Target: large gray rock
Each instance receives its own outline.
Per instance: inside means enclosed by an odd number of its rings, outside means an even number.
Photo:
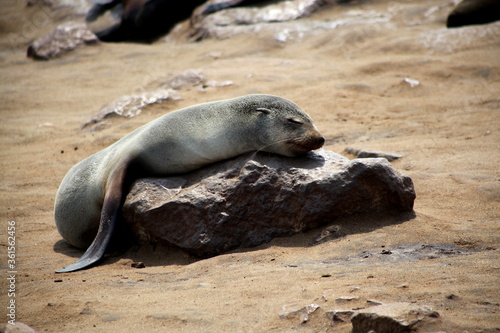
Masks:
[[[177,246],[196,256],[205,257],[216,255],[239,246],[249,247],[268,242],[275,237],[286,236],[333,222],[336,218],[357,213],[380,212],[405,212],[412,211],[415,195],[411,179],[395,170],[385,158],[372,158],[351,160],[329,151],[320,150],[299,158],[291,158],[261,153],[251,153],[229,160],[220,162],[189,174],[174,177],[141,179],[134,184],[126,199],[123,211],[126,220],[143,240],[162,242]]]
[[[54,31],[49,34],[39,38],[30,44],[27,50],[27,56],[36,60],[46,60],[61,57],[82,45],[95,45],[100,43],[97,37],[85,24],[76,22],[66,22],[56,27]]]

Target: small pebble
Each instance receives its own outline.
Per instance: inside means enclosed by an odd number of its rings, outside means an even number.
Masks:
[[[352,287],[350,288],[350,292],[353,292],[357,290],[360,290],[361,288],[357,286]]]
[[[131,267],[140,269],[141,268],[145,268],[145,264],[142,262],[133,262],[132,264],[131,262]]]
[[[371,305],[382,305],[383,303],[379,301],[375,300],[367,300],[366,302]]]
[[[337,304],[338,303],[343,303],[352,301],[357,299],[360,297],[352,296],[341,296],[336,299]]]

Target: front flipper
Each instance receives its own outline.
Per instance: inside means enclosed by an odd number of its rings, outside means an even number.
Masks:
[[[58,273],[71,272],[90,267],[96,263],[102,258],[109,243],[114,230],[123,201],[123,193],[126,167],[124,166],[115,171],[110,178],[106,191],[102,208],[99,228],[95,239],[83,255],[77,261],[55,272]]]

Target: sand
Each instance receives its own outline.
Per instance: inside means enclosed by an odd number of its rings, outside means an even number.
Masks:
[[[40,332],[127,332],[138,331],[161,332],[291,332],[350,332],[349,322],[332,327],[324,315],[326,310],[368,307],[367,299],[383,302],[410,302],[431,307],[441,315],[432,322],[432,331],[461,332],[491,332],[500,330],[499,246],[500,156],[500,23],[446,31],[443,24],[452,4],[447,1],[372,1],[345,7],[331,6],[300,22],[327,21],[353,10],[394,14],[389,21],[317,31],[281,42],[265,30],[221,40],[209,39],[196,43],[158,41],[150,46],[126,43],[83,47],[59,59],[39,63],[24,56],[28,42],[51,31],[63,18],[13,0],[4,2],[0,16],[1,164],[0,198],[1,314],[6,322],[9,301],[16,300],[15,320],[29,325]],[[141,246],[109,257],[98,267],[70,274],[57,274],[53,271],[72,262],[83,253],[67,245],[58,234],[53,219],[54,197],[60,182],[71,166],[93,153],[99,151],[137,127],[169,111],[202,102],[234,97],[250,93],[268,93],[290,98],[310,114],[327,140],[325,148],[341,154],[346,146],[404,155],[392,164],[413,179],[417,196],[413,217],[364,216],[328,221],[345,229],[347,235],[315,246],[309,244],[321,228],[250,249],[242,249],[201,261],[173,248]],[[110,118],[100,131],[82,132],[79,127],[104,105],[124,95],[138,93],[186,69],[200,69],[209,80],[235,82],[227,87],[185,88],[178,91],[183,98],[145,108],[140,115],[130,119]],[[383,259],[375,254],[409,245],[417,248],[422,245],[446,244],[453,249],[425,259]],[[8,221],[15,225],[15,297],[7,294]],[[304,306],[312,302],[321,306],[304,324],[297,318],[280,319],[279,314],[284,305]],[[341,295],[357,297],[349,302],[336,302]],[[133,261],[142,261],[146,267],[141,269],[130,267]],[[417,80],[419,84],[413,87],[403,79]]]

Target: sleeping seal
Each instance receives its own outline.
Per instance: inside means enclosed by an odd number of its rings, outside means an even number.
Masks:
[[[117,218],[130,186],[135,179],[148,176],[162,176],[189,172],[215,162],[237,156],[243,153],[258,150],[289,156],[296,156],[321,147],[325,140],[318,131],[309,116],[295,104],[283,98],[269,95],[248,95],[243,97],[200,104],[169,113],[137,129],[110,146],[78,163],[65,176],[57,192],[55,203],[55,222],[61,236],[70,244],[76,247],[87,249],[83,256],[74,263],[56,272],[69,272],[88,267],[97,262],[103,255],[110,240]]]
[[[88,0],[95,4],[88,12],[86,18],[86,22],[92,22],[109,10],[115,18],[119,18],[119,22],[103,30],[96,32],[97,37],[102,41],[107,42],[127,42],[125,41],[151,43],[168,33],[175,24],[188,18],[196,7],[202,4],[206,0],[184,0],[180,1],[160,0]]]
[[[463,0],[452,10],[447,19],[447,27],[450,28],[460,27],[470,25],[486,24],[500,20],[500,0]]]

